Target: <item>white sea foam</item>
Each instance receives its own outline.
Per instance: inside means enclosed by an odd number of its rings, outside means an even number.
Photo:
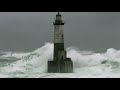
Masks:
[[[55,77],[62,78],[60,77],[76,78],[81,77],[89,78],[89,77],[93,78],[97,77],[101,78],[108,77],[120,77],[120,66],[119,68],[120,62],[120,50],[116,50],[112,48],[108,49],[106,53],[95,53],[92,51],[81,51],[76,48],[72,47],[67,48],[67,56],[71,58],[73,62],[74,68],[74,73],[70,74],[50,74],[46,73],[47,71],[47,61],[53,58],[53,44],[51,43],[46,43],[44,46],[32,52],[24,53],[6,53],[6,55],[3,55],[2,58],[5,57],[15,57],[20,59],[20,60],[13,63],[7,66],[3,67],[0,68],[0,77],[11,77],[9,78],[16,77],[28,77],[28,78],[32,77],[34,78],[43,77],[47,78],[47,77],[51,78]]]

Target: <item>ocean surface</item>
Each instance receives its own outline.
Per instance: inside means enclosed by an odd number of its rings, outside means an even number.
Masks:
[[[0,78],[120,78],[120,50],[115,50],[114,48],[110,48],[103,53],[99,53],[92,51],[82,51],[75,47],[68,47],[67,50],[67,57],[71,58],[73,62],[74,69],[74,73],[68,73],[70,74],[62,73],[47,73],[47,61],[53,58],[53,43],[48,43],[45,43],[45,45],[32,52],[22,52],[24,53],[18,52],[5,52],[1,51],[0,54]]]

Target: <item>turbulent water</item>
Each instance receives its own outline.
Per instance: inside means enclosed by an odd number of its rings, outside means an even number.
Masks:
[[[108,49],[105,53],[96,53],[92,51],[81,51],[76,48],[72,47],[67,48],[67,56],[71,58],[73,62],[74,69],[74,73],[67,74],[63,73],[62,74],[58,73],[47,73],[47,61],[53,58],[53,44],[51,43],[46,43],[44,46],[32,52],[25,53],[1,52],[0,55],[0,78],[120,78],[120,50],[116,50],[112,48]]]

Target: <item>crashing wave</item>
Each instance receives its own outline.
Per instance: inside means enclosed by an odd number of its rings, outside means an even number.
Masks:
[[[96,53],[92,51],[81,51],[73,47],[69,47],[68,49],[67,47],[67,56],[72,59],[74,68],[74,72],[71,77],[97,77],[101,76],[102,78],[105,74],[107,78],[108,77],[109,77],[117,72],[119,75],[120,76],[119,70],[120,60],[120,51],[112,48],[108,49],[106,53]],[[0,74],[4,74],[9,76],[10,77],[17,77],[15,76],[22,77],[42,77],[46,76],[51,77],[51,75],[55,75],[57,74],[45,74],[47,71],[47,61],[51,59],[53,59],[53,44],[51,43],[46,43],[44,46],[32,52],[24,53],[7,53],[6,55],[2,55],[2,57],[9,57],[13,58],[14,57],[19,59],[18,61],[14,62],[11,64],[0,68]],[[62,76],[65,76],[66,78],[66,75],[69,76],[68,73]],[[59,75],[57,73],[58,77]],[[44,72],[44,75],[43,74]]]

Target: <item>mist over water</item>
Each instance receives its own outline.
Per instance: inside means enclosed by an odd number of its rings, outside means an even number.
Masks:
[[[45,43],[45,45],[32,52],[23,53],[7,52],[1,52],[0,61],[0,78],[4,77],[5,78],[44,78],[83,78],[95,78],[97,77],[102,78],[107,77],[111,78],[116,77],[120,77],[120,50],[116,50],[112,48],[110,48],[104,53],[97,53],[93,51],[82,51],[77,48],[73,47],[68,47],[67,50],[67,57],[69,57],[72,59],[74,68],[74,73],[67,74],[65,73],[62,74],[58,73],[47,73],[47,61],[53,59],[53,44],[48,42],[49,43]]]

